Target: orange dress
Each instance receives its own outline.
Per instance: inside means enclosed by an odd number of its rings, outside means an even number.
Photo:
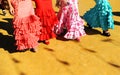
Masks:
[[[54,26],[57,24],[58,20],[54,10],[53,11],[52,4],[52,0],[34,0],[36,4],[36,8],[35,12],[38,17],[40,17],[40,21],[42,24],[42,28],[40,32],[42,33],[40,35],[39,38],[40,41],[49,40],[51,38],[55,38],[56,36],[54,32],[53,31]]]

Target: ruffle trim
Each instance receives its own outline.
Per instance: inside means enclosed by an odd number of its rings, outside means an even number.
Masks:
[[[69,39],[76,39],[82,37],[80,36],[85,36],[86,34],[84,30],[77,30],[73,32],[71,31],[69,31],[65,34],[64,38]]]
[[[64,38],[69,39],[76,39],[81,37],[82,36],[86,35],[84,28],[84,21],[82,19],[81,21],[71,22],[71,24],[70,28],[66,29],[68,30],[66,34],[65,33]]]
[[[58,23],[58,19],[54,11],[55,10],[50,9],[46,10],[45,8],[45,10],[41,9],[36,9],[36,15],[40,17],[40,21],[42,22],[42,26],[48,26],[52,28]]]
[[[56,36],[54,32],[53,33],[54,26],[58,23],[58,19],[54,11],[55,10],[50,9],[46,10],[47,9],[38,9],[40,8],[36,9],[36,14],[39,18],[40,16],[40,20],[42,24],[41,35],[39,37],[40,42],[41,41],[45,40],[49,40],[51,38],[55,38]]]
[[[39,37],[38,39],[38,37],[41,33],[40,34],[41,24],[38,17],[34,15],[32,15],[27,17],[22,18],[16,17],[15,18],[13,21],[13,26],[14,24],[13,29],[14,27],[14,32],[17,48],[17,50],[22,50],[30,48],[33,48],[37,46],[38,44]]]
[[[83,15],[85,16],[83,16],[87,23],[91,25],[91,27],[102,27],[103,30],[107,30],[109,28],[110,29],[114,29],[114,22],[112,16],[113,16],[112,11],[112,9],[109,3],[110,2],[104,2],[102,3],[98,3],[98,5],[97,5],[93,8],[92,8]]]
[[[39,39],[41,41],[48,40],[52,38],[56,38],[56,36],[54,32],[52,31],[48,33],[45,33],[40,34]],[[45,32],[46,32],[46,31],[42,29],[44,33]]]

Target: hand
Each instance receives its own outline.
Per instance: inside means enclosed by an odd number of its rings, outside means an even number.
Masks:
[[[66,6],[68,4],[67,0],[62,0],[63,6]]]
[[[56,0],[56,6],[59,8],[61,4],[59,3],[61,3],[60,0]]]
[[[13,15],[14,15],[14,9],[11,5],[10,10],[10,14]]]

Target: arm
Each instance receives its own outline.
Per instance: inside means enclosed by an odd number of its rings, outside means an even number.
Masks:
[[[6,0],[8,1],[9,9],[10,12],[13,16],[14,12],[14,9],[12,5],[11,4],[10,0]]]

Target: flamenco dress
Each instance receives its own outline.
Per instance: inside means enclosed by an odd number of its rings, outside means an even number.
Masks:
[[[84,20],[80,17],[78,9],[78,0],[67,0],[67,5],[65,5],[62,3],[61,2],[62,5],[57,16],[58,16],[59,23],[56,25],[56,34],[58,34],[58,35],[64,32],[64,29],[68,30],[67,31],[64,36],[64,38],[69,39],[76,39],[81,37],[82,36],[86,35],[85,31],[84,30]]]
[[[83,17],[85,20],[90,26],[90,27],[94,27],[94,28],[98,27],[102,28],[102,30],[114,29],[114,21],[112,17],[113,16],[112,11],[112,7],[111,7],[109,2],[107,1],[109,0],[95,0],[96,4],[95,6],[85,13]]]
[[[34,11],[31,0],[11,0],[11,2],[15,12],[14,15],[13,21],[14,35],[16,41],[15,45],[17,46],[17,50],[22,50],[26,49],[35,48],[37,45],[38,47],[38,39],[39,41],[38,35],[40,35],[40,32],[39,32],[41,28],[40,24],[41,24],[38,17],[34,14]]]
[[[55,12],[52,7],[52,0],[34,0],[36,5],[36,7],[35,11],[36,15],[40,18],[40,21],[42,25],[41,24],[42,28],[40,31],[41,33],[39,36],[39,41],[43,41],[48,40],[52,38],[56,38],[56,36],[54,32],[54,27],[58,22],[58,20]]]

